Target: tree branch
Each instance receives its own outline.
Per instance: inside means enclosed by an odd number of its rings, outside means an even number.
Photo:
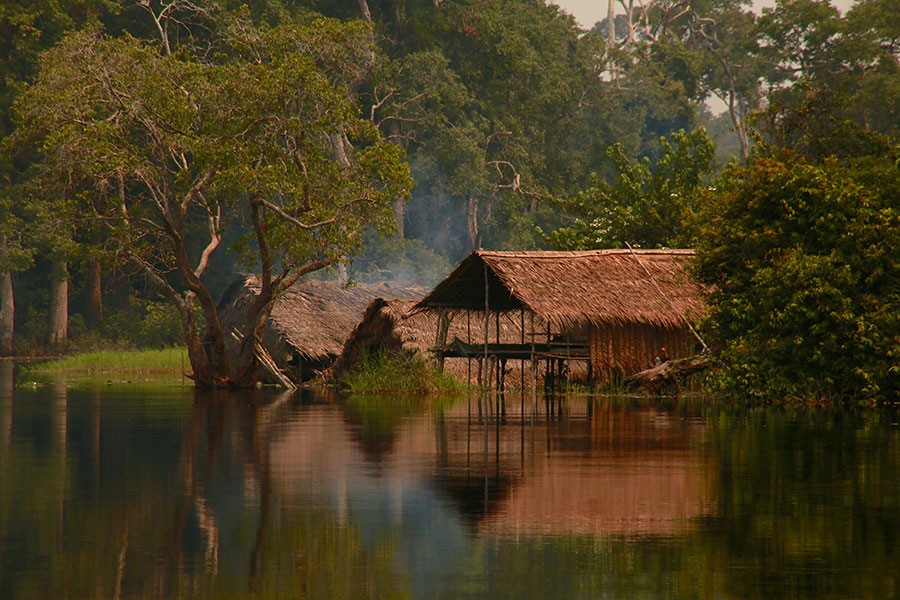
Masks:
[[[307,224],[303,223],[296,218],[287,213],[281,208],[265,199],[259,198],[254,201],[271,210],[290,223],[304,230],[314,230],[331,224],[337,221],[342,211],[351,205],[363,202],[375,203],[369,198],[359,198],[348,201],[338,207],[333,217],[326,220],[311,224]]]
[[[221,215],[221,205],[217,205],[217,210],[215,215],[210,213],[208,216],[208,224],[210,237],[210,241],[203,251],[197,266],[194,271],[194,275],[198,278],[202,276],[207,266],[211,255],[219,245],[221,241],[221,237],[219,234],[219,226]]]

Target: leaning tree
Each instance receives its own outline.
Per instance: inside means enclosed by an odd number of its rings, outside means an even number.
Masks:
[[[131,37],[110,38],[95,30],[74,33],[42,58],[39,77],[17,102],[19,142],[39,147],[40,160],[33,167],[31,180],[61,191],[54,199],[78,220],[103,224],[106,249],[140,269],[164,292],[180,314],[196,385],[246,387],[256,383],[255,345],[278,295],[303,275],[344,260],[359,248],[362,234],[369,228],[388,230],[393,226],[392,201],[407,197],[411,181],[401,148],[382,140],[372,123],[360,117],[352,99],[354,83],[371,67],[372,37],[368,23],[309,18],[273,27],[258,27],[240,16],[222,28],[215,45],[201,53],[182,46],[168,54]],[[232,246],[247,267],[260,270],[262,290],[245,315],[240,358],[229,361],[215,301],[201,279],[213,253],[223,245],[223,232],[230,227],[247,233]],[[203,312],[205,332],[195,317],[195,305]]]

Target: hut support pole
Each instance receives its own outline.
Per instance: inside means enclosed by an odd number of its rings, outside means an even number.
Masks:
[[[553,369],[553,360],[548,354],[547,361],[547,372],[549,384],[549,389],[552,391],[555,384]],[[551,348],[551,329],[549,321],[547,325],[546,335],[546,339],[548,346],[548,350],[552,349]],[[547,388],[547,382],[545,382],[545,388]]]
[[[525,316],[524,307],[520,311],[520,323],[521,339],[520,343],[524,348],[525,342]],[[520,387],[524,388],[525,378],[524,370],[525,368],[525,359],[523,358],[520,362]],[[523,396],[523,403],[524,401],[524,394]],[[524,416],[524,410],[523,413]]]
[[[467,310],[466,312],[467,320],[467,344],[471,344],[471,311]],[[467,351],[467,382],[470,386],[472,382],[471,376],[472,364],[472,359],[470,355],[469,357]]]
[[[443,309],[438,309],[435,341],[434,345],[436,349],[436,355],[438,362],[440,371],[443,371],[443,354],[441,350],[441,339],[440,341],[441,326],[443,318]]]
[[[485,306],[484,341],[484,357],[485,369],[488,365],[489,326],[489,288],[488,267],[486,263],[484,265],[484,296]],[[488,376],[485,381],[490,382],[490,377]]]
[[[505,361],[501,359],[498,354],[496,362],[497,374],[496,378],[498,391],[502,394],[504,390],[503,371]],[[500,340],[500,313],[498,310],[495,315],[495,341],[499,346]],[[500,405],[501,399],[498,395],[498,409],[497,414],[500,415]]]
[[[530,362],[531,396],[531,418],[532,434],[533,432],[536,405],[536,375],[535,352],[535,341],[534,318],[534,313],[531,311],[531,349]]]

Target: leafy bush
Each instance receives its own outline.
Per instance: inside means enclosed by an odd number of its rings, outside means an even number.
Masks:
[[[721,195],[710,207],[698,252],[698,277],[714,289],[709,299],[710,311],[707,334],[719,350],[726,369],[719,373],[719,382],[732,390],[765,400],[805,397],[815,399],[884,399],[900,391],[900,206],[900,177],[895,156],[867,157],[850,160],[827,159],[814,163],[791,151],[783,151],[757,159],[746,168],[729,170]]]

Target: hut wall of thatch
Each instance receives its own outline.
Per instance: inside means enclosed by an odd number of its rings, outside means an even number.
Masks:
[[[620,326],[612,325],[592,328],[589,332],[591,363],[595,379],[599,381],[609,381],[625,377],[652,367],[664,347],[669,359],[683,358],[695,354],[696,340],[687,328],[673,328],[631,324]]]
[[[313,378],[321,371],[332,364],[341,351],[345,340],[370,302],[377,297],[416,299],[422,297],[427,290],[421,287],[400,283],[375,283],[344,286],[341,282],[301,279],[288,289],[276,302],[262,336],[262,344],[272,357],[278,368],[297,383]],[[232,363],[238,354],[248,307],[261,288],[258,277],[246,274],[232,283],[222,296],[219,305],[220,320],[226,339],[226,350]],[[260,373],[261,380],[275,384],[267,374]]]

